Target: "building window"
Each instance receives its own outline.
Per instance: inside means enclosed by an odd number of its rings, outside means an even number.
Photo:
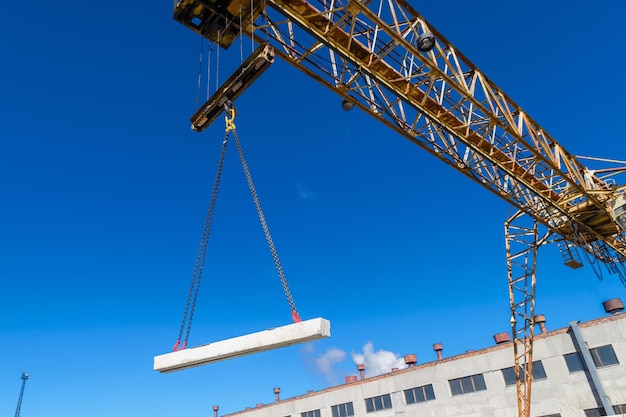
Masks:
[[[588,409],[584,410],[585,416],[588,417],[597,417],[606,416],[606,412],[605,412],[604,408],[595,408],[591,409]]]
[[[607,415],[604,409],[605,408],[595,408],[591,409],[588,409],[584,410],[585,416],[588,417],[600,417],[605,416]],[[621,404],[617,405],[613,405],[612,407],[615,414],[626,414],[626,404]]]
[[[365,399],[366,409],[367,412],[372,412],[390,408],[392,408],[392,404],[390,394],[386,394],[384,395]]]
[[[590,349],[591,355],[595,364],[598,368],[607,366],[611,365],[620,364],[613,349],[612,345],[606,345]]]
[[[570,373],[579,372],[585,370],[584,365],[580,355],[578,352],[573,352],[563,356],[565,360],[568,369]]]
[[[486,387],[483,375],[482,374],[474,375],[456,379],[450,380],[449,381],[450,388],[453,395],[458,395],[477,391],[486,390]]]
[[[533,380],[539,380],[547,378],[543,365],[541,361],[533,361],[532,368],[532,372]],[[503,376],[505,381],[505,386],[516,385],[516,378],[515,374],[514,367],[510,367],[501,370]],[[520,371],[520,378],[523,383],[525,379],[524,373]]]
[[[318,410],[314,410],[301,413],[301,417],[320,417],[320,409],[316,409]]]
[[[332,413],[332,417],[343,417],[354,416],[353,402],[349,402],[349,403],[334,405],[331,407]]]
[[[435,396],[432,384],[428,384],[428,385],[416,387],[411,389],[404,390],[405,398],[407,404],[411,404],[435,399]]]

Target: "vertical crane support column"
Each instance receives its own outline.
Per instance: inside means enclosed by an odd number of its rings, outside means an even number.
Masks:
[[[511,317],[510,321],[513,335],[514,365],[516,378],[517,396],[519,417],[530,417],[532,369],[532,351],[534,331],[535,289],[536,277],[536,260],[537,250],[540,244],[538,240],[538,222],[534,219],[532,228],[516,224],[521,220],[528,220],[521,212],[516,212],[505,224],[506,250]]]

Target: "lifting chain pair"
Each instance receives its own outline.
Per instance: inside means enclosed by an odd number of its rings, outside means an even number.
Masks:
[[[174,352],[186,348],[188,340],[202,274],[211,227],[220,183],[229,135],[232,132],[247,182],[250,189],[259,218],[281,282],[282,287],[290,308],[292,321],[296,323],[302,321],[298,313],[280,262],[266,221],[260,203],[236,130],[234,122],[236,111],[231,102],[225,104],[225,116],[226,128],[211,197],[206,217],[188,296],[181,324],[178,338],[173,348]],[[185,339],[180,342],[185,332]],[[184,333],[185,323],[187,323],[187,327]]]

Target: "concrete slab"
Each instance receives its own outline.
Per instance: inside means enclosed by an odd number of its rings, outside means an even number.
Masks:
[[[155,356],[153,369],[162,373],[167,373],[252,354],[325,338],[330,337],[330,322],[322,317],[308,320],[237,337],[183,350]]]

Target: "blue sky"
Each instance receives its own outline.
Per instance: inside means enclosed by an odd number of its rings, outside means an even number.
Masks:
[[[336,384],[357,371],[351,355],[368,355],[371,365],[386,355],[394,359],[413,352],[421,363],[436,359],[432,343],[443,343],[445,357],[493,344],[493,334],[509,330],[503,223],[510,208],[502,201],[359,111],[342,112],[339,98],[280,60],[238,100],[237,129],[292,293],[302,318],[325,317],[332,322],[332,338],[163,376],[152,370],[152,356],[168,352],[176,340],[224,130],[221,120],[200,135],[189,130],[189,119],[195,108],[200,38],[171,19],[172,2],[138,5],[44,2],[4,3],[0,33],[0,178],[0,282],[0,415],[14,413],[23,371],[30,372],[21,416],[133,416],[208,415],[217,404],[222,415],[274,400],[273,387],[281,387],[283,399]],[[626,2],[617,0],[599,3],[527,1],[522,3],[478,0],[471,2],[410,2],[414,7],[573,154],[626,160],[624,132]],[[288,308],[233,146],[227,158],[190,344],[197,345],[290,323]],[[545,247],[539,252],[537,311],[546,315],[548,328],[564,327],[571,320],[587,320],[603,315],[601,301],[625,295],[617,277],[606,275],[600,282],[589,266],[575,271],[563,266],[555,247]],[[236,49],[221,54],[224,69],[240,59]]]

